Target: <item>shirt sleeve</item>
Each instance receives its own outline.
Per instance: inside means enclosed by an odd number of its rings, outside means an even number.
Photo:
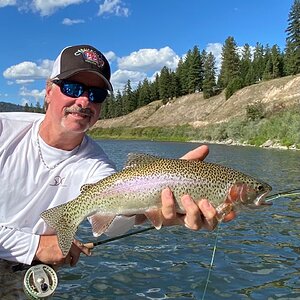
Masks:
[[[9,228],[0,225],[0,256],[2,259],[11,261],[18,262],[30,265],[35,255],[39,242],[39,235],[26,233],[15,229]]]

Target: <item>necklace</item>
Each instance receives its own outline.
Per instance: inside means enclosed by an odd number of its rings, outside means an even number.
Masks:
[[[69,158],[69,157],[64,158],[64,159],[58,162],[53,166],[51,166],[47,165],[47,164],[44,159],[41,148],[39,140],[39,133],[37,136],[37,143],[39,156],[42,162],[47,169],[52,170],[54,169],[63,162]],[[76,150],[75,153],[72,154],[72,156],[75,155],[79,152],[80,146],[81,145],[79,145]]]

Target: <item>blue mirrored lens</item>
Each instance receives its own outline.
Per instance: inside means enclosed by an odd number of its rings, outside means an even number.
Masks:
[[[95,103],[101,103],[105,100],[108,95],[108,91],[105,89],[100,88],[96,87],[88,87],[83,84],[74,82],[70,82],[62,80],[55,80],[53,82],[59,85],[62,93],[68,97],[77,98],[83,95],[85,91],[89,91],[88,92],[89,101]]]
[[[64,83],[62,86],[62,92],[68,96],[78,98],[76,97],[80,97],[84,92],[84,88],[83,85],[75,83]]]
[[[108,94],[107,90],[99,88],[89,88],[89,100],[92,102],[99,103],[103,102],[106,98]]]

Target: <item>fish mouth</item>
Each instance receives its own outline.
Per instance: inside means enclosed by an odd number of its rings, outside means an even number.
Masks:
[[[264,193],[257,197],[257,198],[254,203],[255,206],[261,206],[266,205],[268,206],[274,204],[271,202],[267,202],[266,199],[265,199],[269,192],[270,191],[268,191]]]

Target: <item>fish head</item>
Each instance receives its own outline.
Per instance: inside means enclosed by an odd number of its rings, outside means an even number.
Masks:
[[[237,182],[231,186],[228,193],[227,198],[225,202],[235,204],[237,204],[241,206],[250,208],[254,208],[258,207],[262,205],[270,205],[273,203],[267,203],[265,200],[266,195],[273,189],[269,184],[255,180],[251,178],[243,182]]]

